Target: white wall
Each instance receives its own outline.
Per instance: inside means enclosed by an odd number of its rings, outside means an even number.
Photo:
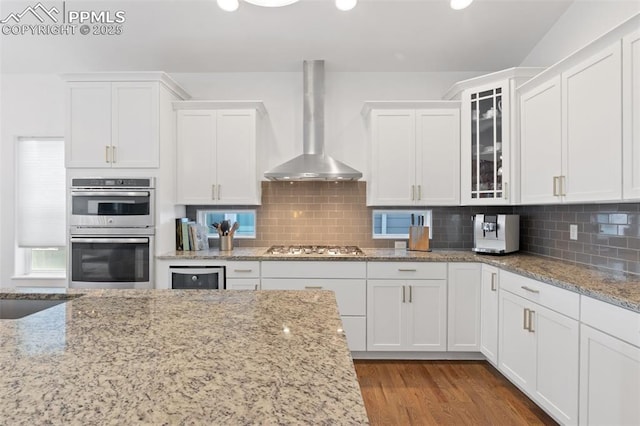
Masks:
[[[635,14],[640,12],[640,0],[576,0],[559,19],[556,23],[532,50],[520,65],[525,66],[549,66],[561,60],[623,22]]]
[[[0,138],[0,192],[1,196],[0,207],[0,236],[0,287],[14,287],[11,278],[14,273],[15,257],[14,253],[15,241],[15,185],[14,150],[17,138],[23,136],[64,136],[64,97],[62,80],[56,75],[33,74],[29,75],[3,74],[0,81],[2,94],[0,112],[1,129]],[[27,283],[20,281],[20,286]]]
[[[360,113],[365,100],[438,100],[457,81],[477,76],[478,73],[459,72],[455,73],[327,73],[325,80],[326,97],[325,106],[325,137],[327,153],[365,173],[366,160],[364,156],[366,139],[364,122]],[[239,100],[262,100],[268,112],[266,123],[267,132],[262,151],[264,154],[260,166],[265,171],[302,153],[302,73],[232,73],[196,74],[176,73],[171,76],[196,99]]]

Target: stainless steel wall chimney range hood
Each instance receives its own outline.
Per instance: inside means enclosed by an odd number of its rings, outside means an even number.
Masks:
[[[304,99],[303,106],[303,154],[292,159],[280,165],[265,173],[265,177],[270,180],[281,181],[340,181],[357,180],[362,177],[362,173],[335,159],[324,153],[324,60],[319,60],[303,62]]]

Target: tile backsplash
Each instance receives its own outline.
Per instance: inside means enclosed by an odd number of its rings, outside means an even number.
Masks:
[[[521,251],[622,271],[640,273],[640,203],[599,204],[487,207],[477,206],[429,207],[432,211],[432,236],[431,247],[435,249],[470,249],[473,245],[473,230],[471,218],[474,213],[513,213],[521,215],[520,244]],[[257,207],[257,238],[252,240],[246,239],[236,240],[236,246],[268,246],[276,244],[299,244],[356,245],[366,248],[393,248],[394,240],[372,239],[372,208],[366,206],[366,182],[266,182],[262,183],[262,205]],[[187,206],[187,216],[195,220],[197,210],[212,206]],[[578,225],[578,239],[574,241],[569,239],[569,224]],[[246,208],[246,206],[232,206],[229,208]]]

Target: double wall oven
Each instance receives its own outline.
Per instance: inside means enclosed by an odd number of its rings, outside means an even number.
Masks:
[[[69,206],[69,227],[70,251],[69,262],[70,288],[119,288],[123,289],[140,288],[144,289],[153,288],[153,266],[155,223],[154,219],[155,201],[155,183],[153,178],[73,178],[71,184]]]

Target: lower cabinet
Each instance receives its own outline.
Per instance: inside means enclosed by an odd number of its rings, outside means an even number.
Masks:
[[[489,265],[483,264],[482,269],[481,291],[480,350],[487,360],[495,366],[498,366],[498,337],[499,325],[498,321],[499,311],[498,307],[499,303],[498,291],[499,287],[499,269]]]
[[[557,420],[563,424],[578,424],[578,371],[579,349],[579,323],[577,319],[570,318],[531,300],[546,299],[546,289],[553,293],[566,291],[532,280],[506,273],[501,275],[501,288],[499,294],[499,370]],[[513,290],[529,292],[532,298],[523,297],[507,290],[504,284],[509,284]],[[577,294],[571,295],[580,298]]]
[[[274,261],[272,262],[262,262],[262,270],[261,289],[266,290],[329,290],[334,291],[350,351],[366,351],[366,269],[365,262],[296,261],[292,262],[282,261]]]
[[[640,425],[640,314],[583,296],[582,295],[580,366],[580,425]]]
[[[446,264],[440,263],[423,264],[404,262],[373,263],[369,262],[368,267],[367,296],[367,351],[447,351],[447,295]]]
[[[447,350],[451,352],[480,352],[481,341],[480,334],[482,263],[448,263],[448,327]]]

